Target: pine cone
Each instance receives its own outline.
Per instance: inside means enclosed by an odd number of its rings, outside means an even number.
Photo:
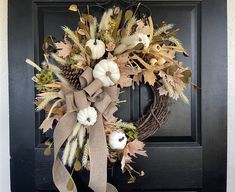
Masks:
[[[83,70],[76,69],[71,67],[71,65],[66,65],[62,67],[62,71],[64,76],[69,82],[72,87],[76,89],[80,89],[79,75],[80,76],[82,74]]]

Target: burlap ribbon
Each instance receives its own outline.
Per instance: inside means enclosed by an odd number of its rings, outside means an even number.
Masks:
[[[81,110],[91,105],[95,107],[97,111],[98,115],[96,123],[93,126],[89,127],[89,145],[90,167],[90,176],[89,187],[96,192],[117,192],[117,189],[112,185],[107,182],[107,150],[106,137],[103,124],[103,118],[109,121],[114,119],[113,113],[117,110],[116,103],[118,100],[119,92],[119,88],[116,86],[108,87],[104,87],[101,81],[97,79],[93,79],[92,69],[88,67],[80,77],[80,81],[82,89],[81,91],[64,91],[63,96],[66,101],[67,112],[60,120],[57,125],[54,131],[54,153],[53,176],[54,182],[56,186],[60,192],[67,192],[67,183],[70,178],[74,185],[72,192],[77,192],[76,186],[71,176],[63,164],[59,157],[59,153],[60,149],[69,136],[72,132],[73,128],[77,122],[76,115],[76,111],[77,109]]]

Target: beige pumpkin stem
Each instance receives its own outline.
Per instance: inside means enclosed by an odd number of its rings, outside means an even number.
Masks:
[[[113,74],[109,71],[107,71],[106,74],[107,78],[108,76],[110,80],[115,84],[117,83],[116,80],[113,79],[111,74]]]

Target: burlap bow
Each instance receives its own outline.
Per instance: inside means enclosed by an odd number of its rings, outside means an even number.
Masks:
[[[72,192],[78,192],[75,184],[69,173],[58,156],[60,149],[69,136],[72,132],[74,126],[77,122],[76,115],[77,115],[76,110],[80,110],[85,108],[91,105],[96,108],[98,114],[96,123],[93,126],[89,127],[89,145],[90,167],[90,176],[89,187],[96,192],[117,192],[117,189],[112,185],[107,182],[107,150],[106,137],[103,124],[103,118],[109,121],[114,119],[113,114],[117,109],[116,104],[118,100],[119,92],[119,88],[116,86],[108,87],[104,87],[101,81],[97,79],[93,79],[92,69],[88,67],[80,77],[80,81],[82,89],[81,91],[63,91],[63,97],[65,98],[67,110],[66,114],[61,118],[56,127],[54,131],[54,153],[53,176],[54,182],[56,186],[60,192],[67,192],[67,183],[70,178],[74,185]]]

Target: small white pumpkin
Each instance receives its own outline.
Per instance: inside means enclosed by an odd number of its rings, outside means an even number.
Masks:
[[[103,41],[101,40],[95,39],[91,39],[86,42],[86,47],[88,47],[91,51],[91,55],[92,59],[99,59],[104,55],[105,51],[105,45]]]
[[[115,131],[113,131],[109,136],[109,145],[111,148],[112,149],[121,150],[125,148],[127,142],[127,138],[125,134],[126,133]]]
[[[108,87],[113,85],[117,83],[117,82],[120,78],[120,72],[118,66],[114,61],[106,59],[101,60],[97,65],[96,63],[94,70],[93,69],[93,74],[94,78],[98,79],[102,82],[105,87]]]
[[[90,106],[88,107],[83,109],[78,112],[77,117],[78,122],[83,125],[88,126],[94,125],[97,119],[97,112],[94,107],[90,107]]]

